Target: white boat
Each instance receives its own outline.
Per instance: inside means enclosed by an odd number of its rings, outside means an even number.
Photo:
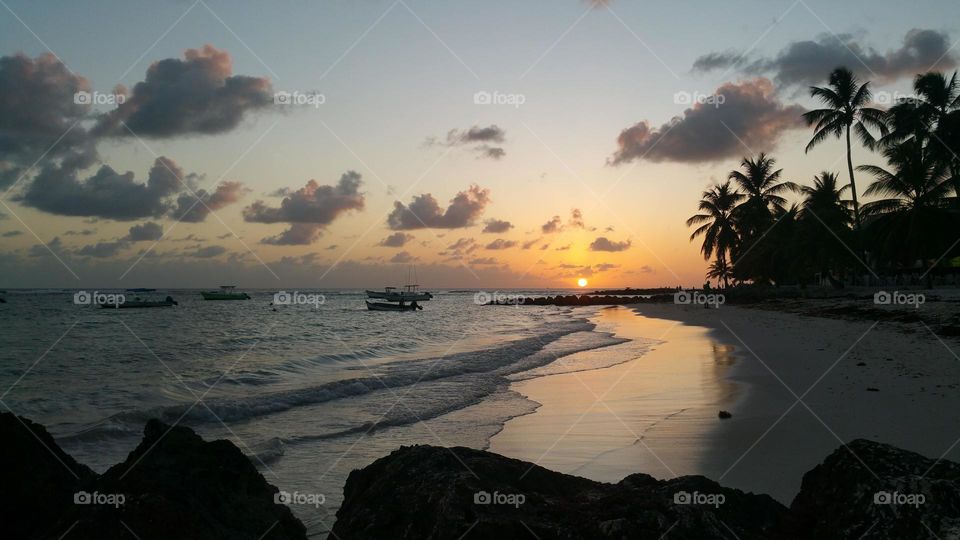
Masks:
[[[394,287],[385,287],[384,291],[365,290],[366,293],[369,298],[386,300],[392,302],[398,302],[427,301],[432,299],[433,295],[428,292],[419,291],[419,285],[406,285],[401,289]]]

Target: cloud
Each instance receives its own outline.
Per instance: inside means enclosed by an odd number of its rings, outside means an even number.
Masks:
[[[115,256],[116,254],[129,246],[127,241],[120,239],[121,240],[100,242],[94,244],[82,246],[75,254],[82,256],[98,258],[105,258]]]
[[[532,248],[535,244],[541,240],[541,236],[537,238],[529,241],[523,242],[521,249],[526,250],[528,250]]]
[[[607,263],[600,263],[593,266],[593,270],[596,272],[603,272],[618,268],[621,266],[617,264]]]
[[[486,206],[490,202],[489,190],[473,184],[465,191],[459,192],[451,201],[446,210],[442,210],[434,197],[429,193],[416,196],[408,206],[403,205],[400,201],[395,201],[393,210],[388,217],[387,222],[391,230],[410,230],[426,228],[448,229],[463,228],[473,225],[483,212]]]
[[[951,40],[946,33],[925,29],[911,29],[903,36],[901,47],[882,53],[859,43],[854,35],[846,34],[841,35],[821,34],[812,40],[796,41],[789,44],[771,58],[757,58],[743,57],[733,52],[713,52],[695,59],[693,71],[704,72],[721,69],[732,70],[751,75],[771,75],[779,86],[803,86],[819,84],[825,82],[830,71],[841,66],[847,67],[863,78],[876,79],[883,83],[933,70],[945,70],[957,67],[957,57],[951,53]]]
[[[561,218],[557,215],[558,216],[553,216],[550,220],[541,226],[541,229],[544,234],[550,234],[555,233],[561,231],[563,226]]]
[[[505,156],[506,152],[503,148],[493,144],[503,144],[506,140],[505,130],[493,124],[485,127],[474,126],[465,130],[451,129],[447,134],[445,140],[441,141],[434,137],[428,138],[425,143],[428,146],[443,146],[448,147],[465,146],[470,147],[478,153],[478,158],[486,158],[498,160]]]
[[[619,252],[627,250],[631,245],[631,241],[629,240],[618,242],[612,241],[605,237],[597,237],[589,246],[590,251]]]
[[[582,210],[575,208],[571,210],[571,217],[569,221],[568,220],[568,225],[574,228],[585,228],[585,224],[583,219]]]
[[[379,246],[390,247],[401,247],[415,238],[413,235],[401,232],[397,232],[386,237],[378,243]]]
[[[199,248],[194,251],[185,253],[185,255],[195,258],[214,258],[227,252],[227,248],[217,245],[212,245]]]
[[[23,234],[23,232],[19,230],[12,230],[4,232],[0,235],[1,236],[5,238],[9,238],[19,236]]]
[[[269,79],[237,75],[232,75],[232,60],[229,53],[206,44],[202,49],[186,49],[183,59],[169,58],[155,62],[148,68],[145,80],[136,84],[125,101],[115,109],[102,116],[92,131],[101,136],[128,137],[131,131],[138,136],[164,138],[184,135],[225,133],[238,126],[248,112],[264,108],[273,103],[273,92]]]
[[[129,233],[124,239],[132,242],[145,241],[159,241],[163,236],[163,229],[160,224],[152,222],[146,222],[141,224],[130,227]]]
[[[497,239],[485,245],[485,249],[490,250],[499,250],[508,249],[514,247],[517,243],[511,240]]]
[[[0,56],[0,146],[0,188],[9,186],[28,173],[28,169],[43,156],[45,162],[68,160],[89,165],[96,161],[96,153],[90,137],[80,121],[89,113],[90,105],[76,103],[74,97],[78,92],[91,90],[87,79],[71,73],[53,54],[43,54],[34,59],[19,53],[12,56]]]
[[[389,262],[394,263],[408,263],[416,260],[416,257],[412,256],[409,252],[405,251],[401,251],[389,259]]]
[[[81,230],[68,230],[63,233],[64,236],[91,236],[97,233],[97,229],[83,229]]]
[[[573,245],[569,244],[555,248],[555,251],[566,251],[570,250],[572,246]],[[545,244],[542,249],[545,249],[549,247],[549,244]]]
[[[645,120],[621,131],[617,139],[618,148],[608,163],[612,165],[620,165],[638,159],[660,162],[667,161],[693,163],[710,162],[754,152],[772,150],[785,130],[805,127],[801,117],[805,109],[797,105],[785,106],[776,95],[772,81],[762,78],[736,83],[725,83],[716,90],[715,96],[723,96],[721,103],[697,102],[680,116],[655,129]]]
[[[277,236],[263,239],[262,243],[281,245],[305,245],[313,243],[319,237],[323,230],[339,216],[352,210],[362,210],[365,205],[364,195],[359,190],[363,176],[353,171],[348,171],[342,175],[337,185],[319,185],[315,180],[311,180],[304,186],[283,199],[279,207],[272,207],[259,200],[244,209],[243,214],[245,221],[256,223],[290,223],[290,228]]]
[[[201,188],[191,193],[183,193],[177,197],[177,206],[170,212],[173,219],[189,223],[203,222],[210,213],[225,207],[240,200],[244,195],[251,191],[238,182],[227,181],[218,185],[212,193]]]
[[[496,258],[488,257],[478,258],[470,259],[468,264],[475,265],[495,265],[499,264]]]
[[[50,165],[43,169],[25,191],[15,199],[27,206],[55,214],[69,216],[89,216],[124,221],[161,216],[172,206],[168,198],[180,190],[188,177],[173,160],[160,156],[149,171],[146,183],[137,183],[133,172],[119,173],[107,165],[101,166],[97,172],[82,181],[78,177],[78,169],[70,164]]]
[[[511,222],[497,219],[489,219],[485,221],[485,225],[482,231],[484,233],[504,233],[510,230],[513,226]]]

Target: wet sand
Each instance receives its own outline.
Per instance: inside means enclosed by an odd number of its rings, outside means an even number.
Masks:
[[[513,384],[511,388],[542,404],[535,413],[508,421],[503,431],[491,440],[490,450],[537,463],[551,469],[605,481],[616,481],[636,471],[660,477],[699,473],[732,487],[770,494],[787,505],[799,489],[803,475],[843,443],[859,437],[879,441],[931,456],[960,461],[960,363],[957,342],[939,339],[924,327],[906,329],[898,324],[830,319],[728,306],[712,309],[671,305],[638,306],[641,317],[624,308],[603,311],[597,321],[625,337],[660,338],[665,341],[641,357],[607,369],[546,377]],[[720,408],[734,413],[730,420],[717,419]]]

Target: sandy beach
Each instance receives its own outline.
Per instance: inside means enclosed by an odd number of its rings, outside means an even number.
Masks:
[[[857,437],[879,441],[931,456],[956,460],[960,455],[960,410],[956,388],[960,380],[960,364],[951,348],[956,344],[938,337],[923,326],[832,319],[730,306],[715,309],[667,304],[640,306],[633,311],[623,308],[607,310],[598,317],[599,328],[615,328],[618,336],[661,340],[650,353],[608,369],[552,376],[513,384],[513,389],[542,404],[535,413],[512,420],[491,442],[490,450],[538,463],[550,468],[598,480],[616,481],[633,472],[644,472],[659,478],[698,473],[746,491],[767,493],[788,504],[799,489],[803,473],[818,464],[831,450]],[[720,421],[718,410],[728,410],[734,417]]]

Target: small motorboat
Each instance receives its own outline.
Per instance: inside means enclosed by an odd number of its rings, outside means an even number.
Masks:
[[[372,302],[369,300],[365,300],[368,310],[373,311],[411,311],[422,310],[423,306],[419,305],[415,300],[409,304],[399,303]]]
[[[384,291],[365,290],[366,293],[369,298],[386,300],[392,302],[398,302],[402,301],[406,302],[431,300],[434,296],[429,292],[425,292],[419,291],[419,285],[406,285],[399,290],[395,287],[385,287]]]
[[[235,292],[235,286],[221,286],[219,291],[203,291],[201,294],[204,300],[247,300],[251,298],[246,292]]]
[[[157,290],[153,288],[129,288],[125,290],[128,292],[139,293],[154,292]]]
[[[130,301],[116,302],[110,303],[106,302],[98,304],[101,308],[120,309],[143,308],[168,307],[179,305],[171,296],[167,296],[164,300],[151,301],[147,300],[142,300],[138,297]]]

